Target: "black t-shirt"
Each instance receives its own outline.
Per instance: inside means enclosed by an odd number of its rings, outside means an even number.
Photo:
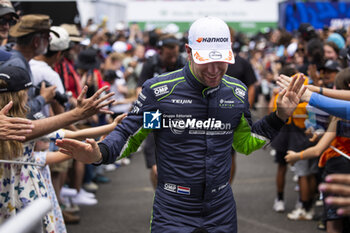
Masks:
[[[137,86],[142,88],[143,83],[147,80],[154,77],[166,72],[169,72],[177,70],[183,68],[186,63],[186,61],[180,54],[177,60],[175,65],[171,67],[165,67],[162,63],[160,59],[158,54],[155,55],[147,59],[145,63],[143,65],[138,82]]]
[[[229,64],[226,74],[230,76],[238,79],[241,81],[248,87],[256,82],[257,80],[256,76],[253,69],[251,65],[248,61],[241,57],[237,55],[235,57],[235,63],[233,64]]]

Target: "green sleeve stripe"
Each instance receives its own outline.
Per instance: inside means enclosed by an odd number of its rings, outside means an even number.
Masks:
[[[227,83],[233,85],[239,86],[240,87],[246,91],[248,90],[242,85],[237,83],[227,81],[227,80],[223,78],[222,80]],[[236,79],[236,78],[231,77],[227,75],[225,75],[231,78]]]
[[[173,91],[178,84],[182,82],[185,82],[187,80],[184,80],[180,81],[174,85],[171,91],[169,91],[171,92],[166,95],[158,99],[157,101],[159,101],[168,96],[172,94]]]
[[[259,149],[263,147],[268,141],[268,139],[260,135],[251,132],[251,128],[248,122],[244,116],[244,114],[243,113],[239,124],[235,130],[234,133],[232,147],[238,152],[243,154],[248,155],[254,151]]]
[[[233,87],[229,86],[227,83],[223,82],[224,84],[225,85],[229,88],[231,88],[233,93],[237,99],[238,98],[243,104],[244,102],[244,101],[236,95],[234,90]]]
[[[141,127],[132,135],[130,135],[126,143],[123,147],[121,151],[119,157],[118,155],[117,160],[126,157],[132,153],[137,151],[138,147],[140,146],[142,142],[152,130],[153,129],[145,129],[142,127]]]
[[[174,82],[179,80],[183,80],[185,78],[183,77],[178,77],[180,78],[176,78],[171,80],[162,81],[154,84],[149,87],[152,88],[153,88],[153,87],[167,83]]]

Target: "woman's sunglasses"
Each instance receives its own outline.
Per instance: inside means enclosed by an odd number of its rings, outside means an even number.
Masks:
[[[0,25],[4,25],[9,24],[9,26],[12,26],[16,24],[17,22],[16,20],[7,18],[0,18]]]

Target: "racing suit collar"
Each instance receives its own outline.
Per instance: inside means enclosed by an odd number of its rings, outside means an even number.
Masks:
[[[190,62],[188,62],[185,66],[185,70],[184,68],[185,73],[185,77],[190,86],[202,92],[203,97],[220,89],[221,84],[221,82],[219,86],[215,87],[208,87],[202,84],[198,79],[193,73],[191,69]]]

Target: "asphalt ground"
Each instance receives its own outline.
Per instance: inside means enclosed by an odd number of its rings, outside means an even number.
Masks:
[[[112,180],[107,184],[101,184],[97,193],[98,204],[94,206],[82,206],[80,211],[81,221],[79,225],[67,225],[68,233],[142,233],[149,232],[149,223],[152,209],[153,191],[149,179],[149,172],[145,167],[143,153],[137,153],[132,156],[130,165],[121,167],[114,171],[105,174]],[[269,149],[257,151],[247,157],[238,153],[237,160],[237,170],[235,180],[232,188],[237,204],[238,228],[238,232],[243,233],[310,233],[322,232],[316,229],[316,221],[291,221],[287,219],[286,214],[276,213],[272,210],[272,206],[275,195],[275,179],[276,165],[273,161],[273,157],[269,153]],[[295,184],[292,180],[293,173],[288,170],[285,194],[287,212],[293,209],[297,199],[297,194],[294,190]]]

